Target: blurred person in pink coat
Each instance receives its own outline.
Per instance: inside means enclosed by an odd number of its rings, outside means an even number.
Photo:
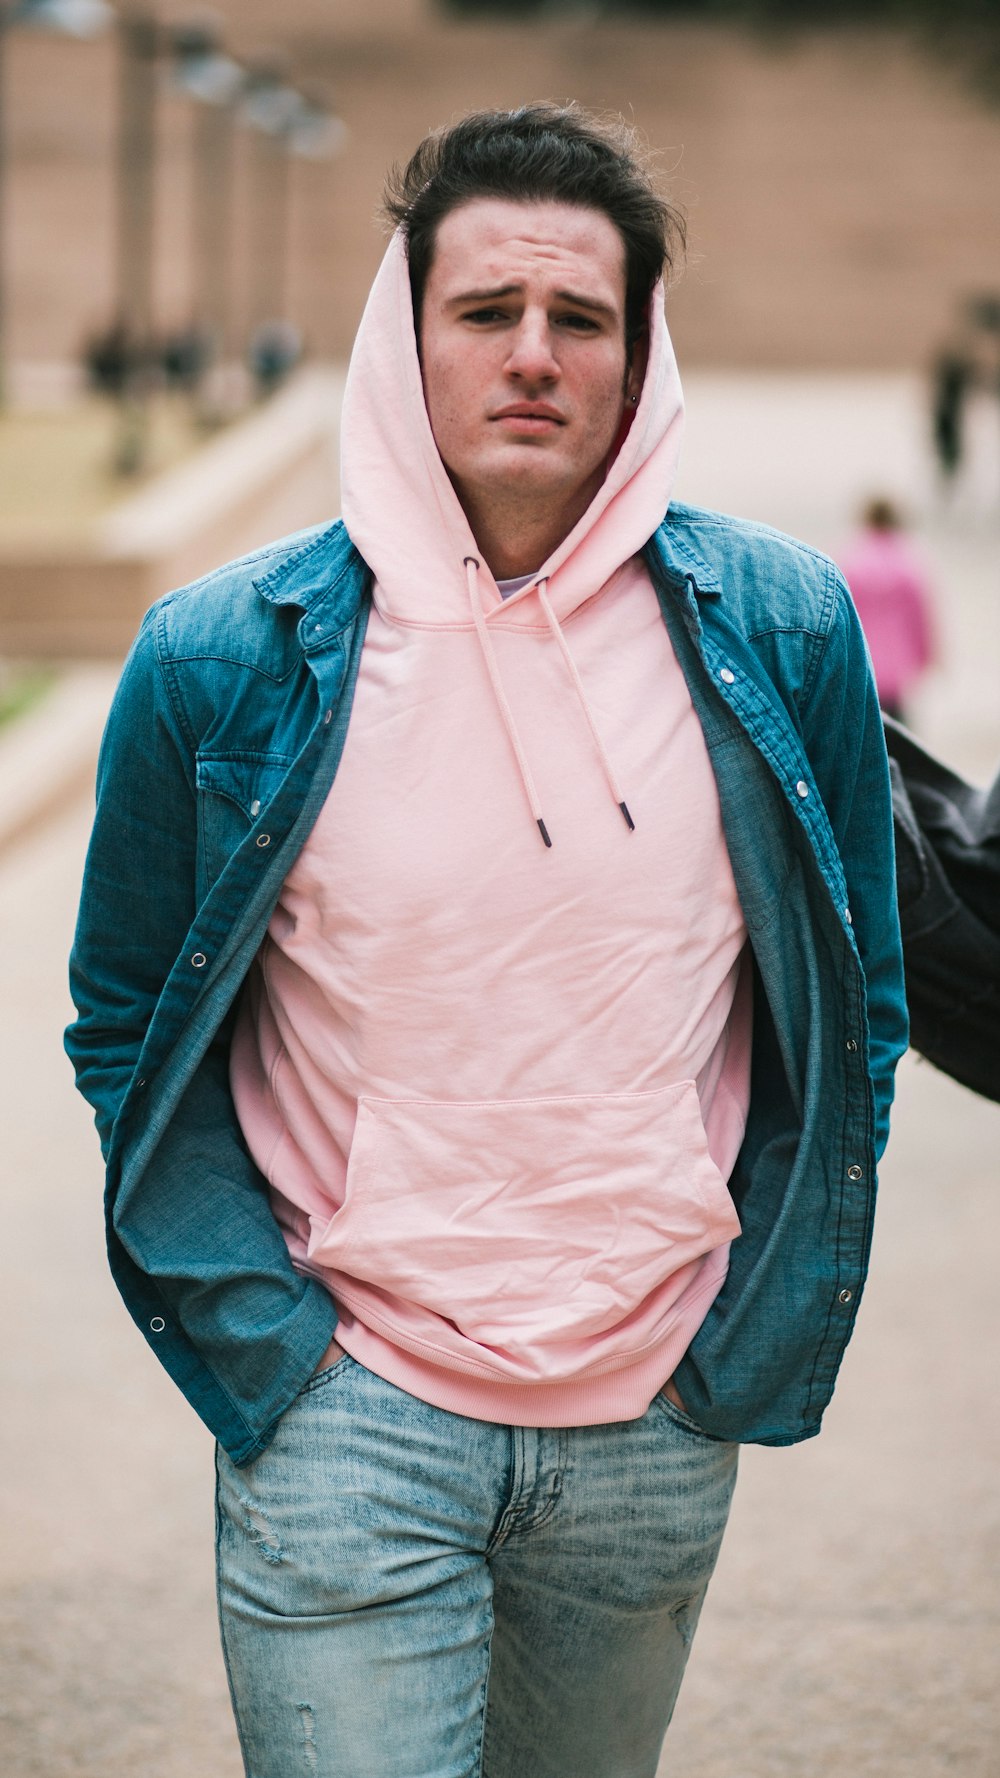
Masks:
[[[906,701],[912,687],[935,657],[932,599],[926,574],[907,537],[900,512],[887,497],[872,498],[862,510],[861,528],[839,561],[860,617],[872,657],[880,704],[889,715],[904,721]]]

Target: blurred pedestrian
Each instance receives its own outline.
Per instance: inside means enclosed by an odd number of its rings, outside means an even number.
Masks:
[[[166,387],[190,395],[195,392],[207,373],[213,358],[213,342],[209,332],[197,324],[191,323],[168,334],[162,343],[161,357]]]
[[[302,336],[295,324],[287,320],[272,320],[259,324],[251,337],[247,350],[247,360],[256,384],[258,395],[263,399],[273,393],[288,376],[300,360],[303,352]]]
[[[961,465],[964,449],[964,433],[967,398],[975,376],[975,366],[969,354],[959,346],[949,345],[941,350],[934,362],[931,373],[931,409],[932,439],[942,481],[947,489],[954,483]]]
[[[815,551],[736,518],[671,504],[683,409],[660,280],[680,231],[630,138],[569,107],[474,114],[422,143],[388,195],[395,232],[372,290],[351,360],[342,420],[343,521],[283,540],[162,600],[143,623],[109,721],[72,970],[78,1017],[67,1041],[107,1149],[110,1252],[117,1280],[146,1338],[218,1439],[218,1584],[223,1643],[248,1775],[323,1778],[652,1778],[729,1512],[740,1441],[786,1446],[818,1432],[861,1299],[895,1064],[906,1042],[888,763],[862,632],[842,579]]]
[[[907,537],[901,513],[890,499],[881,496],[868,500],[861,514],[861,529],[841,553],[840,564],[852,594],[869,645],[881,708],[896,719],[904,721],[908,695],[935,658],[935,628],[931,587],[925,569]]]

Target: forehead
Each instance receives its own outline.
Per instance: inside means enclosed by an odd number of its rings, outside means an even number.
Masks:
[[[460,290],[550,280],[555,287],[572,280],[572,289],[580,289],[582,279],[586,292],[625,304],[625,246],[617,227],[602,210],[554,201],[524,202],[480,197],[454,208],[438,224],[428,282],[443,301]]]

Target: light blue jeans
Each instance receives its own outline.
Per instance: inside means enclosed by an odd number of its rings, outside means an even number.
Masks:
[[[273,1445],[246,1469],[218,1454],[217,1533],[220,1620],[233,1704],[249,1778],[652,1778],[727,1518],[736,1473],[737,1446],[710,1439],[661,1395],[639,1421],[538,1431],[453,1415],[417,1400],[344,1356],[311,1380],[282,1419]]]

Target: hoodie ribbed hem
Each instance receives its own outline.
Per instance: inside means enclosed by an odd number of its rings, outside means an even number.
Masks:
[[[515,1383],[501,1377],[474,1376],[442,1366],[395,1344],[343,1309],[334,1335],[345,1351],[365,1368],[418,1399],[449,1412],[493,1423],[543,1428],[604,1424],[641,1418],[678,1365],[720,1289],[728,1267],[728,1246],[707,1255],[702,1277],[704,1288],[685,1300],[685,1311],[662,1340],[616,1368],[555,1382]]]

